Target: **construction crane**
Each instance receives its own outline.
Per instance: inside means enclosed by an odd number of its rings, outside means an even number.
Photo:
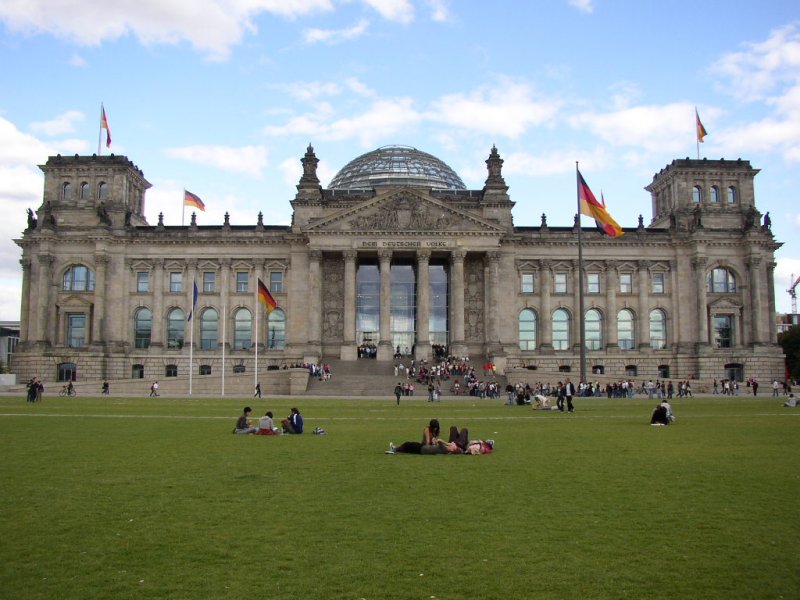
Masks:
[[[800,275],[796,279],[793,273],[792,278],[793,281],[790,286],[787,290],[791,298],[791,310],[793,314],[797,314],[797,296],[796,289],[800,282]]]

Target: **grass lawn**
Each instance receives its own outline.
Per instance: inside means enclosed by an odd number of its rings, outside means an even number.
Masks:
[[[307,433],[301,436],[263,437],[230,434],[244,400],[112,398],[47,398],[38,406],[17,398],[0,398],[0,565],[0,598],[333,598],[356,599],[669,598],[800,598],[800,544],[798,443],[800,409],[781,408],[782,399],[720,396],[675,401],[676,426],[649,427],[650,400],[579,399],[572,415],[503,406],[501,401],[446,400],[440,403],[386,400],[264,399],[252,402],[254,418],[270,409],[281,418],[296,404],[305,417]],[[495,438],[495,453],[484,456],[434,456],[384,455],[388,441],[418,440],[429,418],[471,429],[471,437]],[[328,436],[310,435],[315,425],[326,428]]]

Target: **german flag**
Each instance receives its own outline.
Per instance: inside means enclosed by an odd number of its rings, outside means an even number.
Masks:
[[[698,113],[696,108],[696,120],[697,140],[700,144],[704,142],[704,137],[708,134],[701,121]]]
[[[611,237],[618,237],[624,234],[622,229],[606,210],[604,202],[598,202],[594,195],[578,170],[578,189],[581,213],[594,219],[598,228]]]
[[[205,206],[203,202],[197,195],[190,192],[184,189],[185,198],[184,199],[184,205],[194,207],[204,212],[205,210]]]
[[[269,290],[261,280],[259,277],[258,282],[258,298],[260,302],[264,305],[268,313],[272,312],[274,309],[278,308],[278,304],[271,294]]]

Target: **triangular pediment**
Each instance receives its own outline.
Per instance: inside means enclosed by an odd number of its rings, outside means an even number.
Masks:
[[[306,233],[347,232],[362,235],[366,232],[375,233],[398,232],[467,232],[474,231],[504,233],[504,228],[492,221],[469,211],[453,207],[422,192],[406,188],[392,188],[355,206],[350,206],[318,219],[312,221],[306,229]]]
[[[714,301],[709,303],[709,308],[713,311],[730,311],[742,309],[743,304],[734,298],[719,298]]]
[[[85,310],[89,308],[93,305],[93,297],[80,294],[71,293],[65,295],[60,298],[57,304],[60,310]]]

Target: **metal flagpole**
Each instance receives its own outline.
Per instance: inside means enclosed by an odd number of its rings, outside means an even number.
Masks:
[[[101,101],[101,113],[99,122],[98,141],[98,149],[97,153],[99,157],[101,154],[101,138],[102,134],[103,116],[103,104]]]
[[[222,335],[222,370],[221,389],[221,393],[224,398],[225,395],[225,355],[226,337],[226,333],[227,311],[226,304],[223,304],[223,312]]]
[[[580,379],[581,383],[586,383],[586,360],[585,337],[584,300],[583,267],[582,236],[580,193],[580,177],[578,165],[578,161],[576,161],[576,183],[577,205],[578,211],[577,215],[578,235],[578,259],[579,281],[579,321],[580,365]]]
[[[254,376],[254,390],[258,383],[258,344],[259,324],[258,326],[260,308],[258,308],[259,302],[256,297],[255,308],[255,353]],[[258,289],[255,293],[258,294]]]
[[[184,226],[185,206],[186,191],[184,187],[184,199],[181,201],[182,205],[182,216],[181,225]]]
[[[190,396],[192,395],[193,367],[193,350],[194,344],[193,340],[194,332],[194,323],[196,319],[194,312],[195,305],[194,300],[194,283],[191,292],[192,297],[190,331],[190,345],[189,368],[189,388],[188,392]]]

